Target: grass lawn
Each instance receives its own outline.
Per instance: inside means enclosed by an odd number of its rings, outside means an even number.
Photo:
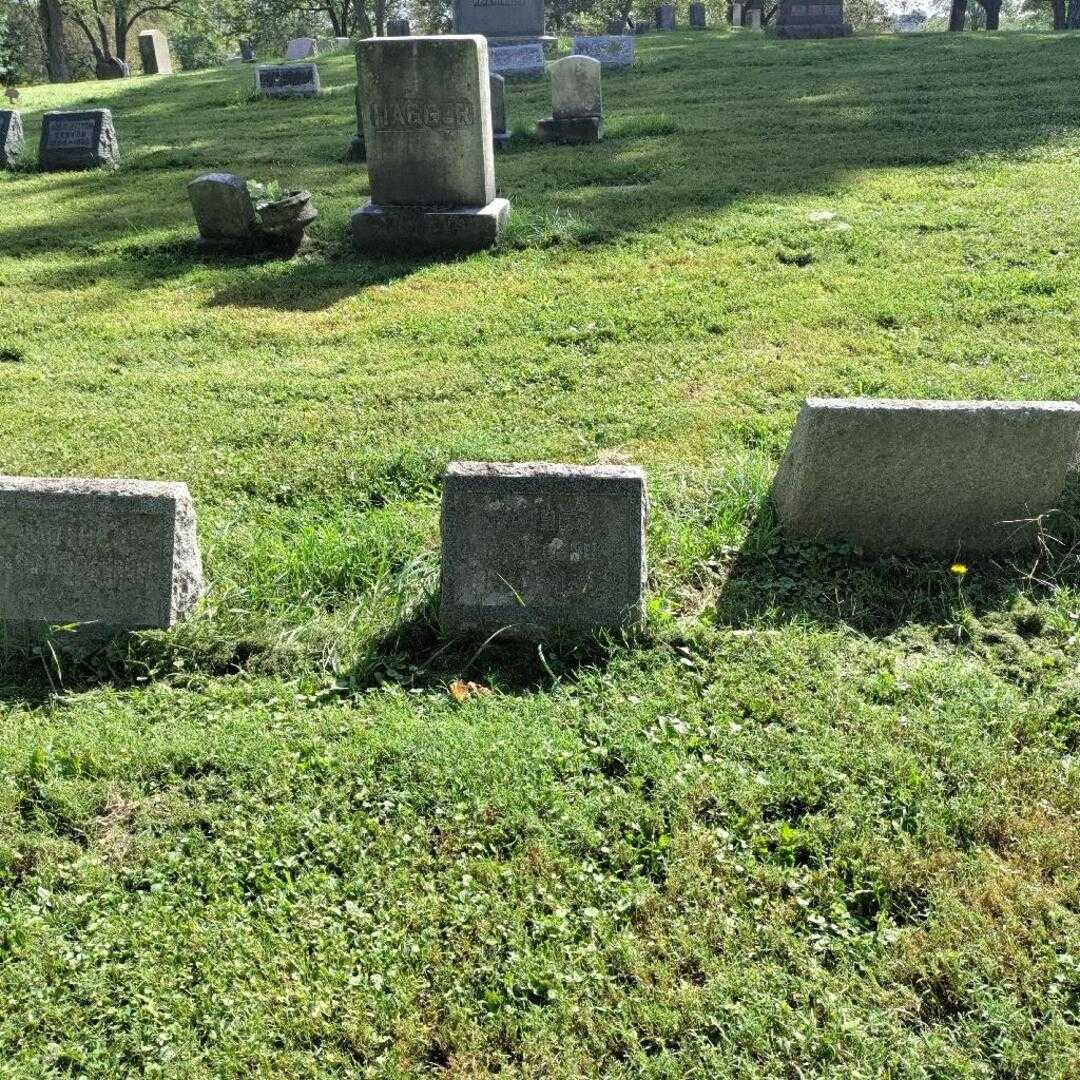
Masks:
[[[454,262],[365,260],[345,243],[347,213],[367,197],[366,171],[341,160],[355,126],[351,56],[319,60],[325,93],[315,101],[252,101],[250,68],[25,90],[22,103],[31,153],[44,109],[110,106],[124,154],[118,173],[0,175],[0,473],[182,479],[195,494],[211,592],[194,618],[171,633],[137,635],[81,671],[43,656],[0,665],[0,1077],[576,1077],[1073,1079],[1080,1074],[1080,577],[1075,522],[1060,514],[1043,554],[949,573],[950,559],[868,559],[855,550],[783,542],[765,501],[771,477],[806,394],[1072,399],[1080,370],[1080,35],[947,34],[799,42],[715,31],[639,37],[637,68],[603,77],[608,137],[595,148],[542,147],[529,133],[549,102],[543,81],[508,86],[512,147],[496,159],[499,190],[513,202],[512,226],[497,250]],[[450,458],[640,462],[651,484],[649,629],[639,640],[536,652],[444,647],[433,625],[440,471]],[[294,261],[210,260],[198,253],[184,183],[218,168],[313,191],[320,212],[311,252]],[[491,689],[458,702],[446,690],[457,677]]]

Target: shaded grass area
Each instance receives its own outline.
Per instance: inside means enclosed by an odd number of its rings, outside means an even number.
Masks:
[[[1072,1077],[1080,1066],[1080,673],[1080,565],[1071,503],[1048,521],[1045,548],[1023,559],[973,561],[958,579],[943,558],[870,559],[854,549],[788,543],[777,533],[765,496],[800,400],[808,393],[1031,398],[1075,397],[1078,351],[1076,43],[1066,35],[937,35],[805,43],[712,32],[639,37],[639,66],[604,77],[607,140],[594,148],[543,147],[529,133],[549,104],[543,82],[508,85],[512,146],[497,157],[498,186],[515,207],[510,233],[495,251],[451,262],[365,260],[344,243],[348,211],[366,198],[366,171],[341,161],[354,127],[351,57],[319,60],[326,94],[314,101],[255,102],[249,69],[29,90],[22,96],[30,144],[48,107],[112,107],[124,155],[119,173],[0,176],[0,471],[182,479],[195,491],[211,592],[194,618],[171,633],[136,635],[79,669],[43,654],[0,664],[0,1076],[37,1076]],[[436,627],[438,476],[449,458],[639,461],[651,485],[649,627],[638,639],[517,651],[442,641]],[[297,260],[208,260],[197,251],[183,184],[211,168],[311,189],[320,209],[312,251]]]

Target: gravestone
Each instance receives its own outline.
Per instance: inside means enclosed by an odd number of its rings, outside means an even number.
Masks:
[[[493,47],[489,49],[490,69],[495,72],[504,76],[535,77],[544,75],[545,65],[543,46],[537,43]]]
[[[773,499],[785,533],[824,540],[849,539],[872,551],[928,549],[950,554],[1015,550],[1035,543],[1039,530],[1030,520],[1055,508],[1080,450],[1080,404],[1073,402],[948,401],[810,398],[802,408],[773,486]]]
[[[544,0],[455,0],[453,7],[453,20],[454,34],[459,35],[479,34],[485,36],[491,46],[505,44],[541,41],[544,37]]]
[[[689,5],[689,24],[691,29],[695,29],[702,30],[707,28],[707,10],[704,3],[695,2]]]
[[[0,110],[0,169],[13,170],[21,157],[24,149],[24,134],[20,114],[16,109]]]
[[[510,141],[510,132],[508,128],[505,100],[505,79],[500,75],[493,73],[489,76],[493,138],[496,149],[504,146]]]
[[[104,640],[123,630],[171,627],[194,607],[202,591],[202,573],[194,507],[185,484],[122,480],[51,479],[0,477],[0,643],[21,646],[47,637],[51,627],[79,624],[75,630],[57,631],[56,642],[76,647]]]
[[[290,40],[287,44],[284,58],[286,62],[298,61],[313,58],[318,55],[318,47],[315,39],[308,37],[304,37]]]
[[[509,216],[510,204],[495,195],[493,139],[487,45],[483,37],[454,35],[366,39],[357,46],[371,200],[350,215],[354,241],[359,248],[445,252],[477,250],[495,243]]]
[[[255,211],[245,180],[230,173],[212,173],[200,176],[188,185],[189,198],[196,218],[201,242],[209,246],[244,247],[252,243],[257,227]]]
[[[411,35],[411,27],[408,18],[394,18],[387,21],[387,36],[391,36],[402,37]]]
[[[749,10],[749,23],[748,28],[754,31],[762,31],[761,14],[761,9],[757,7],[751,7]]]
[[[626,20],[622,18],[616,18],[608,21],[605,29],[605,33],[610,36],[617,36],[625,34],[627,30]]]
[[[338,36],[333,39],[336,51],[346,51],[352,48],[352,41],[350,37],[344,36]]]
[[[743,4],[736,2],[731,5],[731,25],[734,27],[741,27],[743,20]]]
[[[447,633],[526,639],[587,633],[603,628],[633,627],[642,623],[646,567],[644,530],[647,503],[644,473],[637,467],[451,462],[444,477],[441,524],[442,550],[441,623]]]
[[[118,166],[120,154],[110,110],[105,108],[81,111],[60,111],[48,112],[43,115],[39,144],[39,168],[44,171],[55,171],[89,169],[100,167],[114,168]]]
[[[553,62],[549,67],[552,92],[552,116],[538,121],[537,134],[542,141],[576,144],[599,142],[603,136],[601,77],[602,64],[597,60],[586,56],[572,55]]]
[[[256,61],[256,56],[251,39],[241,39],[239,43],[240,53],[242,61],[246,63],[250,63]]]
[[[572,54],[587,56],[599,61],[603,68],[623,68],[633,66],[635,58],[634,36],[624,34],[616,36],[575,36],[572,40]]]
[[[776,23],[777,36],[784,38],[822,38],[851,36],[853,30],[850,22],[845,21],[842,0],[806,2],[799,0],[781,0],[777,8]]]
[[[633,29],[635,35],[645,34],[649,32],[653,29],[652,23],[649,20],[639,19],[635,21]]]
[[[159,30],[152,29],[141,32],[138,37],[138,43],[143,71],[145,75],[164,74],[173,74],[173,67],[167,39],[164,33]]]
[[[670,4],[656,5],[655,12],[655,21],[657,29],[663,31],[672,31],[676,29],[675,12],[674,5]]]
[[[311,96],[319,93],[321,85],[317,66],[313,63],[284,65],[266,65],[258,67],[256,71],[256,91],[260,96],[267,97]]]
[[[358,73],[358,79],[355,89],[356,131],[346,152],[346,162],[364,162],[366,158],[366,147],[363,122],[363,110],[360,95],[360,82]],[[359,58],[356,63],[359,65]]]

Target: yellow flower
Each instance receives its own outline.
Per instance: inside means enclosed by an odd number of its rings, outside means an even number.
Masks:
[[[967,572],[968,568],[965,564],[957,562],[950,567],[951,573],[959,577],[963,577]]]

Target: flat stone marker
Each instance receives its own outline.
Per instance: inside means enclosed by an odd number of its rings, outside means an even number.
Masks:
[[[674,5],[670,4],[656,5],[655,12],[655,20],[657,29],[663,31],[670,31],[675,30],[676,26],[675,13]]]
[[[591,57],[572,55],[549,64],[551,79],[553,113],[551,117],[540,120],[537,125],[537,136],[544,141],[577,144],[600,142],[603,135],[601,82],[601,63]]]
[[[245,180],[230,173],[213,173],[200,176],[188,185],[188,192],[202,242],[214,246],[242,246],[252,242],[256,228],[256,214]]]
[[[444,477],[442,512],[442,578],[440,618],[446,632],[487,636],[500,631],[499,638],[539,639],[562,633],[573,635],[600,629],[637,626],[642,622],[646,569],[644,530],[647,503],[644,473],[637,467],[451,462]]]
[[[387,21],[387,36],[405,37],[411,35],[411,27],[408,18],[393,18]]]
[[[47,635],[50,627],[79,624],[77,631],[57,632],[57,643],[75,645],[104,640],[123,630],[171,627],[193,608],[202,591],[202,571],[193,504],[185,484],[124,480],[51,479],[0,477],[0,643],[22,647]]]
[[[453,6],[453,26],[455,35],[483,34],[492,46],[503,43],[538,41],[544,36],[544,0],[456,0]]]
[[[493,139],[487,45],[483,37],[450,35],[366,39],[357,46],[371,200],[351,214],[353,241],[362,249],[452,252],[477,250],[495,243],[510,214],[510,203],[495,196]]]
[[[297,61],[313,58],[318,55],[318,46],[315,38],[304,37],[288,40],[284,58],[286,62]]]
[[[490,69],[505,76],[538,77],[544,75],[545,63],[543,46],[537,42],[530,44],[508,45],[490,48]]]
[[[263,65],[256,68],[256,89],[258,94],[263,97],[313,96],[318,94],[321,86],[318,68],[313,62],[287,65]]]
[[[138,44],[144,75],[173,74],[173,66],[167,39],[165,34],[159,30],[153,29],[141,32],[138,37]]]
[[[1055,508],[1080,450],[1080,404],[1066,401],[1030,402],[810,398],[802,408],[774,483],[773,499],[786,534],[828,540],[849,539],[872,551],[926,549],[945,553],[1010,551],[1032,545],[1039,531],[1029,520]]]
[[[781,0],[777,8],[776,19],[777,36],[784,38],[823,38],[851,36],[853,32],[852,23],[845,21],[842,0],[807,2],[799,0]]]
[[[689,24],[691,29],[700,29],[702,30],[707,28],[707,10],[705,4],[696,2],[689,5]]]
[[[24,148],[24,133],[20,113],[13,109],[0,110],[0,168],[7,169],[13,169],[21,158]]]
[[[510,134],[507,124],[507,118],[505,100],[505,79],[500,75],[492,73],[489,77],[493,136],[495,148],[504,147],[510,141]]]
[[[119,163],[119,148],[109,108],[80,111],[60,111],[48,112],[43,115],[39,144],[39,168],[43,171],[84,170],[100,167],[115,168]]]
[[[632,35],[622,34],[623,35],[589,36],[574,36],[572,40],[572,54],[587,56],[599,61],[603,68],[624,68],[633,66],[635,58],[635,43]]]

